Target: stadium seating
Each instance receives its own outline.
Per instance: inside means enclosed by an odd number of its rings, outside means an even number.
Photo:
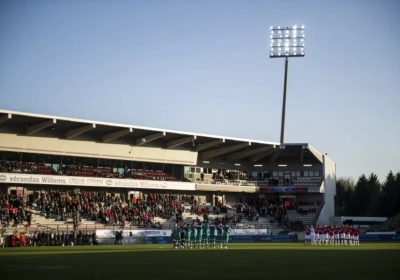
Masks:
[[[161,171],[153,171],[138,169],[133,169],[131,170],[130,170],[134,179],[153,180],[172,181],[178,181],[177,179],[170,175]]]
[[[117,172],[113,172],[111,168],[107,167],[96,167],[90,166],[92,167],[75,168],[77,167],[65,167],[63,173],[64,174],[71,176],[93,177],[102,177],[113,178],[118,177],[121,175]]]
[[[245,186],[258,186],[263,187],[272,186],[283,187],[287,186],[308,187],[320,187],[322,181],[322,177],[318,176],[316,177],[298,177],[290,182],[286,182],[282,179],[278,179],[269,181],[263,180],[259,181],[247,180],[239,180],[217,179],[210,179],[202,180],[199,178],[196,179],[196,183],[210,185],[222,185]]]
[[[113,169],[109,167],[105,167],[85,166],[81,167],[69,165],[62,168],[56,171],[51,166],[47,166],[42,163],[19,162],[5,161],[0,161],[0,172],[15,173],[41,174],[46,175],[63,175],[74,176],[91,177],[114,178],[129,178],[145,180],[177,181],[173,176],[162,171],[156,170],[157,171],[138,169],[130,169],[126,170],[126,174],[122,174],[118,172],[113,171]]]
[[[287,214],[289,221],[298,221],[302,223],[306,226],[315,225],[322,207],[321,208],[321,203],[322,202],[313,200],[312,198],[305,197],[301,199],[303,200],[298,200],[297,202],[296,209],[291,209],[287,211]]]
[[[320,176],[317,176],[313,177],[298,177],[294,180],[293,181],[293,185],[298,186],[320,186],[321,184],[321,178]]]
[[[0,161],[0,172],[21,173],[52,175],[63,175],[89,177],[116,178],[129,178],[145,180],[178,181],[176,178],[162,171],[156,170],[156,171],[140,169],[127,169],[124,174],[115,171],[109,167],[104,167],[86,166],[80,167],[71,165],[63,167],[56,171],[51,166],[47,166],[42,163]],[[271,186],[277,186],[281,187],[286,186],[311,187],[316,188],[316,192],[318,192],[322,181],[322,176],[315,176],[313,177],[298,177],[294,178],[289,182],[287,182],[281,178],[272,178],[269,180],[261,180],[257,181],[251,180],[245,180],[242,177],[241,180],[219,179],[210,179],[202,180],[198,178],[196,179],[196,183],[204,184],[219,185],[248,186],[258,186],[262,187]]]
[[[160,216],[159,213],[166,213],[169,211],[176,212],[175,208],[169,206],[174,203],[183,212],[178,217],[180,223],[192,223],[194,219],[203,222],[206,216],[209,222],[229,220],[233,227],[240,228],[261,228],[276,229],[279,225],[266,217],[261,217],[256,221],[249,221],[246,219],[238,223],[234,221],[233,216],[237,213],[234,209],[228,206],[227,211],[221,211],[214,209],[211,204],[207,203],[198,204],[193,208],[191,203],[192,197],[183,195],[177,196],[161,194],[143,194],[141,205],[148,208],[143,212],[142,207],[130,204],[128,209],[123,216],[124,223],[122,220],[121,215],[115,216],[108,216],[109,218],[105,223],[105,215],[95,215],[96,219],[89,213],[97,210],[85,206],[88,201],[95,201],[102,204],[113,205],[122,199],[118,197],[111,198],[108,194],[100,192],[81,192],[81,193],[53,191],[46,192],[42,191],[37,200],[24,202],[25,210],[29,210],[31,214],[31,225],[27,229],[27,222],[22,218],[17,220],[17,226],[14,225],[14,216],[10,217],[9,222],[9,228],[34,231],[51,230],[66,231],[75,229],[82,230],[92,230],[107,227],[115,227],[119,228],[124,224],[128,228],[148,227],[153,228],[161,228],[168,229],[172,228],[177,221],[177,217],[173,214]],[[24,200],[23,196],[8,194],[10,195],[0,195],[0,214],[5,213],[5,215],[0,215],[0,220],[4,219],[3,227],[7,228],[5,216],[9,214],[1,210],[5,208],[5,201],[10,205],[16,205],[15,200],[22,204]],[[71,203],[76,206],[72,208],[67,208],[67,214],[62,214],[62,208],[55,208],[55,205],[64,206]],[[139,209],[139,215],[135,218],[127,214],[134,209]],[[148,213],[152,216],[148,221],[143,219],[143,213]],[[151,205],[158,205],[158,210],[154,212],[155,208]],[[42,203],[41,197],[45,198],[46,203]],[[76,209],[80,209],[78,215]],[[112,203],[107,204],[110,199]],[[18,207],[20,212],[22,208]],[[210,213],[205,216],[204,213]]]

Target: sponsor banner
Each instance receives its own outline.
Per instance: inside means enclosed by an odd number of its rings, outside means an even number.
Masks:
[[[364,234],[359,236],[360,241],[390,241],[399,242],[400,240],[400,234]]]
[[[146,244],[146,239],[143,237],[124,237],[122,243],[125,244]],[[107,237],[109,238],[98,238],[98,241],[99,245],[114,245],[116,240],[113,238]]]
[[[160,181],[152,181],[128,179],[106,178],[75,177],[67,176],[27,174],[13,173],[0,173],[0,183],[27,184],[59,185],[77,186],[106,187],[132,188],[147,189],[185,190],[195,190],[195,183]]]
[[[229,242],[232,243],[252,243],[256,242],[256,237],[251,235],[241,235],[243,236],[237,235],[230,235],[229,238]]]
[[[126,236],[141,237],[145,236],[146,237],[170,237],[172,233],[172,230],[155,230],[157,229],[151,230],[123,230],[124,237]],[[262,235],[268,235],[268,229],[231,229],[230,236],[257,235],[255,236]],[[96,230],[96,233],[99,238],[111,237],[115,237],[115,233],[119,230]]]
[[[231,236],[246,235],[264,235],[268,234],[268,230],[266,229],[231,229],[231,233],[230,234]]]
[[[229,242],[236,243],[244,243],[265,242],[293,242],[297,241],[297,236],[295,235],[236,235],[232,236],[232,234],[229,238]]]
[[[260,242],[292,242],[297,241],[297,236],[295,235],[272,235],[268,236],[257,236],[257,241]]]
[[[302,187],[263,187],[265,188],[260,188],[260,192],[269,193],[292,193],[307,192],[308,190],[308,188]]]
[[[123,234],[124,238],[127,237],[148,237],[167,236],[171,236],[172,232],[172,230],[123,230]],[[118,230],[96,230],[96,235],[100,238],[115,238],[115,235]]]
[[[146,242],[146,244],[172,244],[172,238],[170,237],[163,236],[161,237],[147,237],[145,238]]]

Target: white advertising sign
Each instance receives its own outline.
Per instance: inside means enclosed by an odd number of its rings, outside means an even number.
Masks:
[[[268,234],[268,230],[266,229],[231,229],[231,231],[230,235],[264,235]]]
[[[126,237],[132,236],[133,237],[146,237],[146,236],[150,237],[167,236],[165,237],[171,236],[172,232],[172,230],[159,230],[153,229],[155,230],[123,230],[123,236]],[[98,238],[115,238],[115,233],[119,230],[96,230],[96,234]]]
[[[106,178],[76,177],[69,176],[47,175],[28,174],[12,173],[0,173],[0,183],[27,184],[59,185],[86,186],[90,186],[94,187],[98,186],[111,187],[127,188],[150,189],[184,190],[195,190],[195,183],[178,182],[160,181],[142,180],[128,179]]]

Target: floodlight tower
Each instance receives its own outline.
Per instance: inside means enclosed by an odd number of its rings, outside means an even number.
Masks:
[[[285,58],[285,64],[284,87],[283,98],[282,113],[281,128],[280,143],[284,143],[285,124],[286,106],[287,81],[288,77],[288,69],[289,57],[305,57],[305,52],[304,48],[305,46],[305,27],[291,26],[293,27],[271,26],[271,41],[270,58]]]

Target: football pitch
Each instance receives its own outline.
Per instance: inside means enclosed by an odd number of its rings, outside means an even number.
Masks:
[[[400,243],[365,243],[358,246],[305,246],[301,243],[265,243],[263,244],[231,244],[228,249],[172,249],[172,245],[161,244],[155,245],[89,246],[22,248],[0,248],[0,271],[1,279],[50,279],[54,280],[75,279],[117,280],[130,279],[136,280],[143,279],[175,279],[206,280],[267,279],[271,280],[278,279],[316,279],[320,280],[339,279],[363,280],[380,279],[400,279]]]

